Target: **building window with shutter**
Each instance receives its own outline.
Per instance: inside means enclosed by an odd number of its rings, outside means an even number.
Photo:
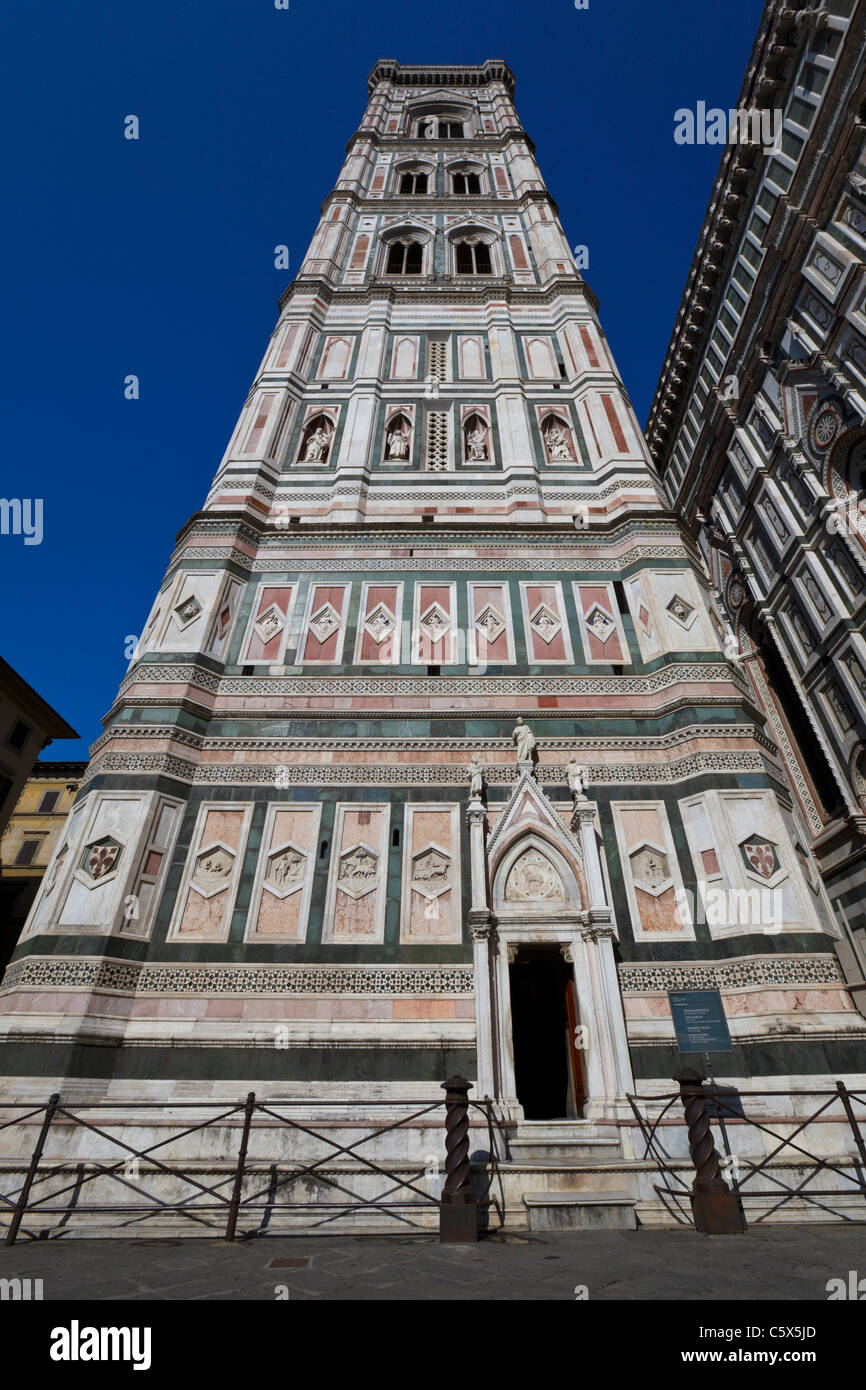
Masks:
[[[29,838],[22,841],[17,852],[14,862],[14,867],[30,867],[34,862],[42,843],[42,838]]]
[[[38,812],[43,813],[49,813],[54,811],[60,799],[61,794],[59,790],[50,790],[43,793],[38,806]]]

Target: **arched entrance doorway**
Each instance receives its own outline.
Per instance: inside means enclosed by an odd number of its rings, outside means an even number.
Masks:
[[[580,1023],[573,967],[557,944],[518,945],[509,972],[516,1095],[527,1120],[578,1119],[583,1117],[586,1089],[582,1050],[583,1028]]]

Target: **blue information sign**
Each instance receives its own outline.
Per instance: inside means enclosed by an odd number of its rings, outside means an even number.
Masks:
[[[733,1048],[719,990],[669,992],[668,997],[677,1037],[677,1044],[680,1052],[731,1052]]]

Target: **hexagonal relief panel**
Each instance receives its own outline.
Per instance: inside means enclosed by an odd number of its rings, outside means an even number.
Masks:
[[[337,877],[337,887],[355,900],[376,889],[378,876],[379,856],[370,846],[360,843],[344,853],[341,857]]]
[[[118,868],[123,846],[111,836],[106,835],[85,845],[79,864],[80,871],[94,883],[104,880]]]
[[[263,882],[277,897],[286,897],[297,891],[303,886],[307,865],[307,855],[294,844],[288,843],[273,851],[269,854],[267,870]]]
[[[415,854],[412,860],[411,884],[412,888],[426,898],[431,899],[436,898],[449,889],[451,882],[451,857],[436,845],[431,844]]]
[[[781,864],[776,844],[763,835],[753,833],[740,843],[740,849],[746,869],[751,873],[758,875],[761,879],[769,880],[780,870]]]
[[[635,886],[656,897],[670,887],[672,882],[669,859],[666,852],[650,842],[646,842],[631,853],[629,859]]]
[[[215,842],[197,853],[195,861],[195,868],[190,882],[202,896],[209,897],[225,889],[228,885],[235,862],[235,854],[229,847],[219,842]]]

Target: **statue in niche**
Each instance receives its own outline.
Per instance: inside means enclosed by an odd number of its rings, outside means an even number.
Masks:
[[[531,730],[519,716],[516,725],[512,733],[512,741],[516,746],[518,764],[523,763],[532,763],[532,753],[536,746],[536,740]]]
[[[486,431],[477,419],[474,427],[468,432],[466,440],[468,461],[488,461]]]
[[[567,783],[574,800],[585,798],[588,784],[588,770],[573,757],[569,761],[566,768]]]
[[[329,433],[322,425],[318,425],[314,431],[310,434],[307,440],[303,461],[319,462],[325,460],[328,450],[330,437]]]
[[[470,761],[470,797],[474,799],[479,799],[482,797],[484,788],[484,772],[483,767],[478,758],[477,755],[473,755]]]
[[[571,461],[571,455],[567,434],[561,425],[557,421],[552,421],[545,431],[545,438],[549,459],[553,461]]]
[[[387,456],[389,460],[407,460],[409,455],[408,438],[401,424],[397,424],[390,431],[387,438]]]

